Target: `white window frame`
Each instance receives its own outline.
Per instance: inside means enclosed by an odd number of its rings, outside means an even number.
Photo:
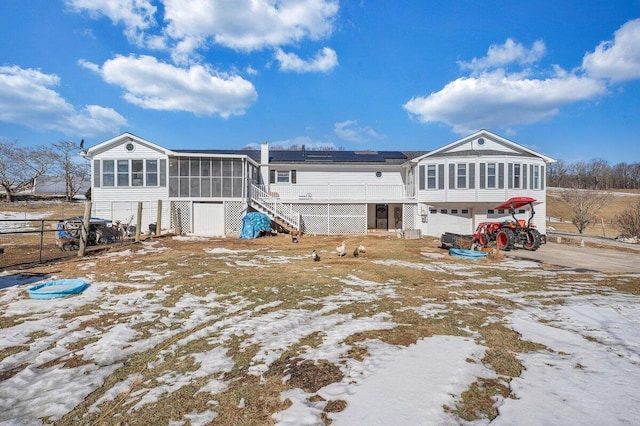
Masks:
[[[426,185],[427,189],[436,189],[437,187],[437,165],[435,164],[428,164],[427,167],[427,175],[426,179],[427,183]]]
[[[486,188],[489,189],[493,189],[497,188],[497,163],[486,163]],[[493,169],[493,173],[489,172],[491,171],[491,166]]]
[[[518,163],[514,163],[513,166],[513,180],[512,185],[514,189],[521,189],[522,187],[522,165]],[[526,165],[523,166],[526,167]]]
[[[467,163],[456,163],[456,189],[467,189],[468,185],[468,167]]]
[[[288,184],[291,182],[291,178],[290,171],[286,170],[285,171],[281,170],[276,170],[276,179],[275,183],[278,184]]]

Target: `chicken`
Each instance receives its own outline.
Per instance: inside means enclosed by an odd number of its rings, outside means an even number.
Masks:
[[[360,244],[357,250],[358,250],[359,253],[366,253],[366,249],[364,245]]]
[[[357,248],[355,248],[353,252],[353,255],[356,259],[359,255],[359,249]]]
[[[319,262],[320,261],[320,257],[317,253],[316,250],[313,250],[312,255],[312,257],[315,262]]]
[[[298,239],[297,236],[293,235],[291,237],[293,243],[298,243]]]
[[[338,254],[338,256],[342,257],[345,256],[346,252],[346,248],[345,241],[342,241],[342,244],[336,248],[336,250]]]

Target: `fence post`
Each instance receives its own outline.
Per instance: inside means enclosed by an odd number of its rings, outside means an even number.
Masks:
[[[88,200],[85,204],[85,208],[81,230],[80,240],[79,245],[78,257],[84,257],[88,239],[88,231],[90,223],[90,219],[92,202]]]
[[[162,208],[162,200],[158,200],[157,205],[157,213],[156,228],[155,232],[156,236],[160,236],[161,234],[161,228]]]
[[[42,261],[43,239],[44,237],[44,229],[45,225],[44,224],[44,220],[41,220],[40,238],[39,255],[39,263],[43,262]]]
[[[139,201],[138,204],[137,212],[136,227],[136,234],[135,239],[136,243],[141,241],[140,234],[141,236],[141,230],[142,214],[143,206],[141,201]]]
[[[179,234],[178,230],[178,226],[177,211],[175,201],[171,201],[171,214],[173,222],[172,225],[174,234]]]

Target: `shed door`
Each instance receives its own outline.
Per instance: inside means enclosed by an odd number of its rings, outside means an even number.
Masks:
[[[220,203],[193,203],[194,216],[194,228],[193,230],[194,234],[202,236],[225,236],[224,208],[224,204]]]

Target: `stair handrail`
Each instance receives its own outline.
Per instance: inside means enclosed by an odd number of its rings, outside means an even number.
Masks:
[[[273,215],[273,216],[281,219],[293,227],[297,230],[300,230],[301,214],[293,209],[291,206],[287,207],[270,194],[264,189],[254,184],[251,184],[250,189],[250,200]]]

